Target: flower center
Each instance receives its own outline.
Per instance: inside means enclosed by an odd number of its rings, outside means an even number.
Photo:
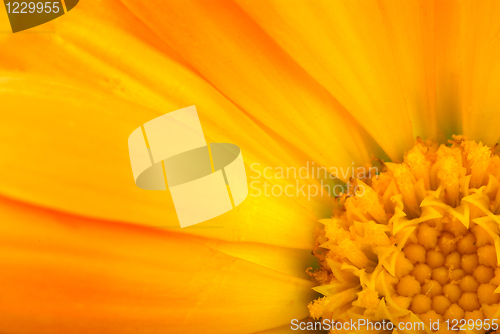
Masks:
[[[331,219],[323,220],[324,228],[319,234],[314,252],[321,268],[310,274],[321,284],[314,289],[324,295],[309,305],[312,318],[341,322],[363,319],[373,322],[389,321],[396,326],[402,322],[423,322],[427,327],[431,321],[478,320],[474,326],[482,324],[485,319],[499,319],[500,266],[500,239],[499,235],[500,213],[500,158],[488,147],[455,135],[447,146],[421,140],[406,154],[403,164],[387,163],[383,172],[371,179],[355,180],[357,192],[340,198],[339,207]]]

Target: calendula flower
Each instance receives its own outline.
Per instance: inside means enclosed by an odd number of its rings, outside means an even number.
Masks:
[[[0,332],[9,334],[122,333],[289,333],[292,320],[319,319],[347,320],[360,319],[395,323],[425,319],[475,319],[497,317],[496,280],[498,162],[489,149],[499,140],[497,91],[500,87],[500,7],[497,2],[447,1],[158,1],[83,1],[66,15],[27,32],[0,34],[1,170],[0,197]],[[241,147],[249,177],[250,195],[237,209],[191,228],[180,229],[169,193],[140,190],[132,180],[126,138],[135,128],[164,113],[196,104],[208,142],[231,142]],[[310,193],[332,179],[277,177],[272,170],[305,168],[308,163],[338,170],[337,177],[358,187],[344,200]],[[378,178],[351,179],[349,168],[370,166],[373,157],[384,161],[387,168]],[[443,144],[455,133],[470,138],[456,137],[450,146],[438,146],[417,137]],[[294,189],[298,192],[276,195],[264,192],[270,189]],[[9,31],[7,17],[0,13],[0,30]],[[318,267],[310,251],[320,258]]]
[[[352,197],[342,199],[341,210],[331,219],[323,220],[324,230],[318,238],[316,251],[322,267],[313,274],[322,285],[315,289],[325,295],[309,305],[312,317],[332,320],[341,323],[347,323],[352,319],[363,319],[366,323],[388,321],[400,332],[431,332],[446,333],[452,328],[484,333],[494,328],[491,321],[500,317],[500,239],[498,231],[500,194],[500,158],[488,147],[455,135],[449,146],[420,141],[408,152],[402,164],[387,163],[384,173],[357,182],[356,190]],[[424,323],[423,327],[409,328],[408,323]],[[441,323],[440,327],[433,328],[431,323]],[[341,293],[346,297],[340,301]]]

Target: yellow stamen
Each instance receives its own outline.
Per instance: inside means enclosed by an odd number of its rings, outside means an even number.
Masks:
[[[369,180],[354,180],[363,191],[347,199],[332,219],[323,220],[324,231],[318,239],[317,247],[326,249],[319,261],[322,268],[311,274],[325,289],[319,289],[325,296],[308,305],[314,319],[326,318],[343,321],[353,317],[397,323],[403,321],[437,321],[470,319],[475,320],[500,316],[500,269],[499,265],[500,243],[500,220],[496,214],[500,213],[500,157],[493,154],[491,149],[481,143],[469,141],[464,136],[454,136],[449,146],[420,141],[408,152],[402,164],[386,164],[388,170]]]

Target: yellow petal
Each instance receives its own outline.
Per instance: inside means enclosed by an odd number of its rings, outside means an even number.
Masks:
[[[127,4],[133,11],[167,46],[159,45],[160,55],[169,59],[180,55],[185,63],[230,100],[277,137],[283,140],[321,165],[332,166],[351,166],[352,161],[361,164],[371,159],[364,145],[376,145],[345,111],[342,106],[262,33],[235,5],[211,3],[196,5],[187,3],[165,2],[151,3],[146,9],[141,2]],[[84,60],[87,53],[105,61],[106,66],[113,64],[119,59],[120,71],[133,73],[133,80],[149,82],[151,76],[144,76],[139,73],[154,73],[155,78],[169,77],[169,67],[159,66],[157,61],[151,62],[140,48],[135,47],[137,37],[142,41],[143,36],[135,37],[123,28],[107,23],[107,19],[101,19],[93,8],[81,6],[82,10],[69,22],[62,21],[60,26],[61,48],[66,49],[72,46],[79,51],[74,54],[75,58]],[[171,82],[182,84],[183,80],[178,77]],[[144,39],[156,46],[159,42],[151,42],[149,36]],[[108,15],[117,15],[115,11],[107,11]],[[107,48],[111,41],[115,50]],[[122,56],[125,52],[129,55],[125,61]],[[129,59],[143,59],[140,63]],[[225,19],[217,20],[217,14]],[[326,154],[329,150],[336,154]],[[254,57],[258,52],[262,56]],[[182,31],[181,35],[174,31]]]
[[[49,76],[85,92],[80,95],[73,92],[75,103],[88,98],[88,88],[106,98],[111,94],[152,110],[147,112],[119,105],[136,118],[128,124],[130,131],[140,124],[158,115],[193,103],[198,106],[207,138],[217,142],[234,142],[242,148],[245,161],[249,165],[256,161],[263,166],[303,168],[310,159],[307,152],[302,152],[288,141],[278,136],[235,105],[190,69],[179,63],[165,44],[161,44],[119,4],[110,1],[99,10],[84,7],[70,20],[60,20],[59,35],[27,35],[5,38],[6,52],[1,55],[3,66],[20,71],[29,71],[28,79]],[[109,192],[111,187],[121,192],[121,197],[129,199],[130,188],[123,192],[124,181],[110,183],[101,177],[88,180],[82,171],[92,171],[96,163],[91,160],[82,163],[84,168],[65,169],[66,180],[83,178],[86,184],[76,192],[83,197],[77,201],[66,193],[68,184],[48,196],[37,191],[51,189],[50,183],[66,183],[61,179],[38,175],[37,180],[26,180],[23,189],[9,189],[8,195],[18,197],[25,196],[29,201],[75,213],[115,220],[131,221],[158,226],[178,226],[171,206],[164,203],[165,196],[154,194],[154,203],[149,199],[152,195],[136,189],[133,197],[141,202],[139,208],[134,204],[121,202]],[[245,240],[299,248],[310,248],[313,243],[312,234],[317,218],[330,215],[328,198],[282,198],[246,199],[237,216],[227,215],[207,223],[206,227],[223,226],[231,228],[223,231],[219,229],[186,230],[190,232],[230,240]],[[114,100],[107,102],[105,107],[98,106],[100,117],[109,115],[115,121],[124,116],[108,111],[118,109]],[[17,92],[38,91],[46,83],[32,84],[21,82],[10,90]],[[332,154],[321,153],[352,168],[352,162],[335,147],[331,147]],[[12,109],[26,109],[28,105],[61,105],[53,101],[31,100],[12,105]],[[85,112],[74,112],[64,117],[76,118],[67,121],[79,123]],[[314,138],[300,145],[307,146],[324,141],[320,132]],[[48,97],[66,87],[43,89],[43,97]],[[124,169],[119,173],[107,166],[115,179],[128,177]],[[79,155],[70,157],[83,159],[90,151],[82,147]],[[93,111],[85,110],[89,122],[95,122]],[[363,151],[363,138],[352,140]],[[40,49],[37,63],[29,55]],[[120,147],[117,153],[125,162],[124,147]],[[317,184],[317,180],[300,180],[301,184]],[[65,61],[55,61],[52,55],[58,53]],[[97,145],[95,138],[91,141],[81,138],[82,142]],[[46,119],[54,116],[54,111],[46,114]],[[55,125],[58,134],[64,126]],[[50,145],[61,140],[52,137]],[[24,169],[24,174],[33,175],[32,171]],[[45,168],[55,166],[44,161]],[[13,115],[15,123],[23,120]],[[124,207],[119,213],[113,207]],[[79,166],[82,162],[77,159],[73,163]],[[105,119],[97,119],[98,123],[106,123]],[[334,131],[329,129],[328,136],[333,136]],[[67,109],[79,109],[70,104]],[[17,124],[9,124],[10,128],[15,129]],[[257,225],[256,215],[262,223]],[[271,180],[272,185],[281,181]]]
[[[302,328],[307,328],[307,322],[311,322],[313,321],[309,318],[310,319],[297,319],[297,321],[281,327],[263,331],[253,334],[288,334],[292,333],[301,332],[300,329],[296,330],[292,330],[292,328],[297,328],[297,326],[302,326]],[[306,333],[311,334],[311,333],[315,333],[319,334],[321,333],[325,333],[324,331],[316,330],[307,330]],[[318,327],[316,328],[319,328],[319,324]],[[303,323],[302,325],[300,324]]]
[[[135,186],[131,172],[126,139],[136,127],[157,116],[156,112],[127,102],[97,95],[82,88],[78,89],[41,80],[28,79],[22,76],[4,78],[0,88],[0,96],[5,110],[10,110],[3,117],[0,127],[2,154],[1,173],[8,176],[0,186],[0,191],[11,197],[81,215],[175,229],[179,226],[171,198],[167,192],[144,191]],[[260,196],[256,189],[250,189],[250,195],[237,209],[197,226],[181,230],[185,233],[199,234],[231,241],[244,241],[265,243],[295,248],[310,249],[314,243],[314,232],[318,215],[328,215],[328,197],[317,197],[313,200],[296,196]],[[280,161],[289,162],[292,167],[299,164],[279,150],[279,145],[244,115],[239,114],[239,121],[227,130],[236,140],[227,139],[241,146],[245,162],[250,166],[257,161],[263,166],[272,164],[280,166]],[[249,132],[261,137],[253,139],[235,133]],[[288,180],[270,179],[270,183],[287,184]],[[249,182],[254,171],[248,170]],[[313,183],[318,180],[300,180]]]
[[[172,33],[174,21],[160,16],[148,23],[161,25],[150,30],[118,2],[110,1],[98,7],[83,2],[72,15],[71,20],[58,20],[57,36],[27,36],[5,39],[6,51],[0,58],[7,67],[35,73],[46,73],[52,76],[66,76],[83,83],[90,84],[143,105],[164,107],[162,100],[195,102],[201,86],[193,82],[184,74],[179,74],[179,63],[199,73],[194,60],[187,59],[188,53],[179,54],[180,48],[161,38],[165,29],[164,20],[169,20],[168,31]],[[299,149],[320,164],[328,166],[350,166],[353,161],[360,165],[370,159],[367,149],[381,158],[385,155],[361,127],[345,112],[341,106],[307,75],[278,50],[272,50],[267,59],[254,63],[257,58],[249,56],[256,50],[234,50],[235,54],[229,54],[223,49],[218,51],[227,53],[218,57],[214,50],[203,50],[214,37],[196,43],[193,56],[198,57],[203,54],[205,64],[216,78],[207,78],[208,73],[201,73],[202,77],[226,96],[246,113],[288,144],[291,149]],[[216,40],[232,40],[236,47],[247,49],[252,46],[241,42],[239,36],[228,36]],[[246,65],[241,61],[228,64],[223,58],[237,58],[242,52],[241,59],[252,63]],[[219,33],[231,34],[237,27],[239,20],[234,27],[218,27]],[[27,56],[44,45],[38,62]],[[52,53],[58,53],[67,62],[58,62],[51,58]],[[261,48],[267,48],[267,42],[260,40],[259,30],[256,26],[255,37],[264,43]],[[173,9],[153,7],[147,10],[161,10],[173,14]],[[223,80],[224,87],[215,85],[212,79]],[[195,34],[204,33],[205,27],[199,27]],[[175,5],[175,2],[162,3],[158,6]],[[185,30],[185,23],[179,22],[181,31]],[[238,66],[233,71],[227,66]],[[189,5],[181,9],[189,11]],[[324,153],[335,150],[335,154]],[[245,85],[252,85],[250,91]],[[203,9],[198,15],[204,16]],[[142,13],[134,13],[141,18]],[[276,77],[270,78],[272,72]]]
[[[282,1],[250,2],[242,0],[237,3],[299,64],[337,99],[374,138],[393,160],[400,160],[403,152],[412,145],[415,136],[433,137],[437,134],[435,103],[433,44],[429,42],[428,14],[421,2],[413,1],[400,2],[388,1],[331,1],[295,2],[292,6]]]
[[[0,300],[1,326],[5,333],[140,333],[161,333],[167,328],[169,333],[214,333],[234,333],[235,327],[240,332],[256,332],[289,324],[293,318],[301,319],[307,316],[307,303],[313,299],[312,282],[277,272],[248,261],[228,255],[201,244],[198,237],[192,237],[172,232],[162,232],[148,228],[86,219],[38,208],[3,198],[0,202],[0,256],[2,296]]]
[[[228,242],[211,239],[200,238],[196,241],[222,253],[248,261],[281,273],[306,279],[310,279],[310,276],[306,273],[306,269],[315,265],[317,261],[312,255],[310,250],[295,249],[256,243],[242,242]]]
[[[434,29],[435,33],[435,61],[436,93],[436,109],[438,111],[438,127],[445,136],[440,140],[444,141],[448,139],[454,134],[458,134],[463,133],[461,111],[462,91],[462,72],[461,68],[462,58],[461,51],[463,47],[459,31],[460,23],[458,19],[458,15],[460,8],[462,2],[451,0],[445,0],[443,1],[430,1],[426,2],[426,7],[431,9],[434,8],[434,12],[429,11],[431,18],[428,29]]]
[[[497,18],[500,14],[500,4],[494,1],[475,4],[469,1],[457,3],[456,10],[446,14],[453,18],[455,35],[459,36],[459,48],[453,58],[456,65],[453,70],[458,74],[459,84],[461,88],[460,107],[464,134],[477,141],[482,141],[487,144],[493,146],[500,138],[498,133],[500,109],[498,102],[498,92],[500,88],[500,23]]]

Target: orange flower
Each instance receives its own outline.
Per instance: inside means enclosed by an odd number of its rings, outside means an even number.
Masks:
[[[134,185],[128,159],[127,137],[137,126],[159,115],[193,104],[197,106],[208,142],[232,142],[241,147],[250,177],[251,166],[300,168],[313,161],[318,166],[346,168],[368,164],[373,156],[399,162],[418,136],[444,141],[455,132],[492,145],[499,138],[497,92],[500,87],[499,4],[495,2],[423,1],[232,1],[108,1],[83,1],[68,14],[35,29],[14,34],[0,34],[0,98],[1,104],[0,143],[0,333],[85,333],[281,333],[290,331],[290,320],[308,318],[307,304],[318,296],[304,271],[314,263],[311,256],[319,219],[331,216],[332,200],[325,196],[249,196],[237,209],[191,228],[179,229],[174,208],[167,193],[141,190]],[[266,181],[275,186],[295,185],[295,180],[274,178]],[[300,186],[318,186],[320,179],[299,179]],[[0,10],[0,30],[7,31],[6,15]],[[384,243],[375,230],[373,238]]]
[[[405,157],[405,162],[400,164],[387,163],[382,174],[356,181],[357,191],[349,198],[342,198],[342,209],[333,218],[322,220],[324,231],[318,238],[316,254],[322,266],[313,274],[321,285],[314,289],[324,295],[309,305],[312,318],[346,323],[355,319],[362,324],[361,330],[380,327],[387,321],[397,333],[447,333],[451,328],[467,330],[472,333],[482,333],[498,329],[499,308],[500,252],[499,222],[500,182],[499,157],[488,147],[455,135],[447,146],[419,140]],[[346,252],[345,245],[350,247]]]

